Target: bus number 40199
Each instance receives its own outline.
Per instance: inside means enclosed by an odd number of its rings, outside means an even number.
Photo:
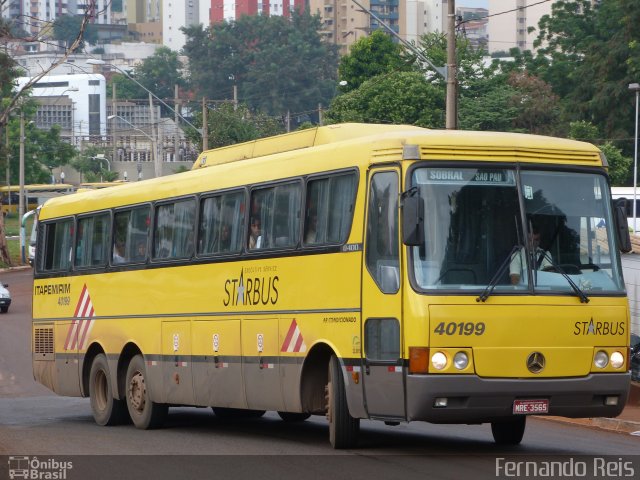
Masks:
[[[473,335],[479,336],[484,334],[485,330],[485,322],[480,322],[476,323],[470,322],[459,322],[461,323],[451,322],[447,323],[441,322],[434,328],[434,333],[440,335],[464,335],[468,336]]]

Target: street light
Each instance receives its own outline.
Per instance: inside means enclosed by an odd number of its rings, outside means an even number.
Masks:
[[[97,160],[102,160],[106,161],[107,165],[107,169],[109,172],[111,171],[110,166],[110,162],[105,156],[105,154],[99,153],[94,157],[91,157],[92,159]],[[102,180],[102,174],[101,176],[101,182]]]
[[[161,176],[161,168],[160,157],[157,151],[157,143],[156,139],[152,136],[148,134],[143,130],[137,127],[132,123],[126,119],[118,115],[111,115],[106,118],[110,120],[117,118],[121,120],[126,123],[134,129],[140,132],[145,136],[151,141],[152,149],[152,154],[154,166],[154,170],[156,177]],[[115,131],[115,125],[114,128]]]
[[[634,158],[633,193],[633,225],[634,235],[637,231],[636,225],[637,221],[636,212],[637,207],[636,203],[637,199],[637,174],[638,152],[638,117],[639,105],[640,83],[631,83],[628,87],[630,91],[635,92],[635,124],[634,147]]]

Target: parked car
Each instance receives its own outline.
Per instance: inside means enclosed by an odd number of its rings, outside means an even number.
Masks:
[[[632,380],[640,382],[640,336],[631,333],[631,376]]]
[[[11,303],[11,295],[8,289],[8,284],[0,283],[0,313],[4,313],[8,312],[9,307]]]

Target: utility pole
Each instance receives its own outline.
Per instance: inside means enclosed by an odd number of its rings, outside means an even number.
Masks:
[[[18,218],[20,223],[25,212],[25,204],[24,200],[25,186],[24,184],[25,180],[25,129],[24,114],[21,108],[20,117],[20,128],[19,151],[19,208],[18,212],[19,214]]]
[[[179,87],[176,83],[176,85],[174,85],[174,119],[176,126],[178,125],[179,115],[178,117],[179,101]]]
[[[202,146],[203,151],[208,150],[208,125],[207,108],[206,99],[204,96],[202,99],[202,134],[203,148]]]
[[[9,148],[10,148],[9,139],[9,123],[7,118],[7,122],[5,125],[6,152],[6,186],[10,188],[10,166],[11,154]],[[9,191],[8,194],[8,205],[11,205],[11,196]]]
[[[161,168],[160,159],[158,157],[156,137],[154,128],[155,124],[155,115],[152,96],[150,92],[149,95],[150,115],[151,129],[152,157],[154,165],[154,169],[155,177],[161,177]]]
[[[319,126],[323,126],[323,122],[322,113],[323,113],[322,109],[322,105],[320,102],[318,105],[318,122]]]
[[[111,125],[112,129],[113,154],[112,162],[117,159],[117,152],[116,129],[116,119],[118,115],[117,111],[116,102],[116,82],[112,82],[112,114],[113,116]]]
[[[455,0],[448,0],[448,15],[447,38],[447,61],[446,90],[446,129],[457,130],[457,76],[456,53],[455,20]]]
[[[456,90],[457,80],[455,54],[455,0],[447,0],[448,8],[448,50],[447,55],[449,64],[444,67],[439,67],[435,65],[419,50],[411,43],[404,39],[374,13],[369,9],[365,7],[357,0],[351,0],[364,12],[374,19],[410,51],[415,54],[419,60],[426,63],[438,74],[445,79],[447,85],[446,108],[446,122],[447,128],[456,128],[457,124],[457,94]]]
[[[234,111],[237,111],[238,105],[238,92],[237,85],[234,80],[233,89],[233,95]]]

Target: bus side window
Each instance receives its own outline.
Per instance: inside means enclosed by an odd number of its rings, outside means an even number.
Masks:
[[[299,183],[289,183],[253,190],[251,196],[251,212],[249,230],[247,237],[247,246],[249,250],[271,248],[292,247],[297,245],[299,236],[301,187]]]
[[[366,249],[365,253],[367,267],[375,282],[383,293],[396,293],[399,288],[399,254],[398,231],[398,180],[396,172],[382,172],[374,174],[371,183],[369,198],[367,225]]]
[[[156,210],[153,257],[155,259],[180,258],[186,258],[190,257],[193,251],[193,236],[195,217],[195,199],[186,199],[163,205],[158,206]],[[135,260],[144,260],[146,257],[146,239],[144,239],[144,252],[139,247],[136,255],[139,257]]]
[[[202,199],[200,206],[200,222],[198,230],[198,255],[226,254],[239,252],[242,248],[245,208],[243,191],[236,191]]]
[[[146,251],[143,258],[138,258],[140,244],[143,243],[146,247],[149,231],[149,206],[142,206],[116,212],[114,219],[114,233],[112,253],[112,264],[118,264],[142,261],[146,256]]]
[[[349,174],[334,175],[330,177],[310,180],[307,186],[307,191],[304,235],[303,240],[304,244],[309,245],[332,243],[344,243],[347,239],[351,223],[355,198],[356,176],[354,172]]]
[[[95,266],[104,266],[107,262],[107,249],[110,224],[110,217],[108,213],[104,213],[87,217],[78,218],[78,231],[76,236],[75,259],[75,267],[79,268]]]
[[[65,219],[52,222],[44,225],[44,230],[45,250],[44,254],[43,271],[58,271],[67,270],[70,265],[70,253],[72,246],[72,233],[73,221],[70,219]]]

